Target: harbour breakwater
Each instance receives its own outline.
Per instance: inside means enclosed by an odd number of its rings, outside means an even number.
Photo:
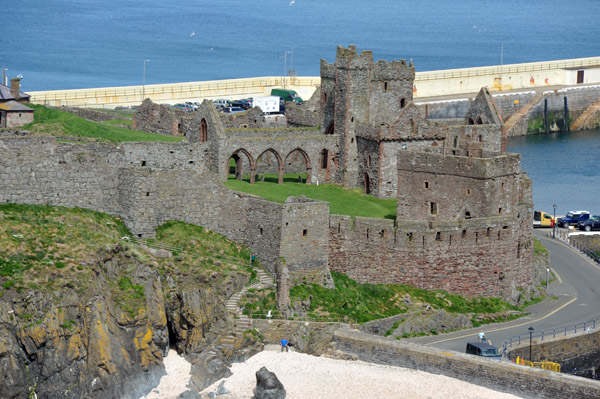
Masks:
[[[186,101],[198,101],[221,98],[238,99],[248,97],[269,95],[272,88],[285,88],[296,90],[303,99],[309,99],[321,83],[319,77],[271,77],[261,77],[212,81],[97,88],[65,90],[39,91],[29,92],[32,102],[54,106],[69,106],[95,108],[114,108],[120,106],[126,107],[141,104],[146,97],[155,102],[171,104]],[[433,97],[476,94],[482,87],[487,87],[494,93],[515,90],[528,91],[576,85],[591,85],[600,83],[600,56],[576,59],[444,70],[416,72],[412,96],[417,100]]]

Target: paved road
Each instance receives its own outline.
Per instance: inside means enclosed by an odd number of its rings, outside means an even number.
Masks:
[[[596,318],[600,323],[600,267],[591,262],[560,240],[551,238],[551,229],[535,229],[534,234],[546,247],[550,253],[551,269],[557,279],[549,285],[548,295],[557,299],[549,300],[530,306],[525,311],[531,315],[506,323],[488,325],[482,327],[487,337],[495,345],[500,347],[505,340],[521,334],[528,334],[528,329],[531,325],[536,331],[564,326],[570,324],[581,323]],[[434,336],[413,338],[408,341],[435,347],[442,349],[464,352],[466,343],[477,340],[477,333],[481,329],[477,328]]]

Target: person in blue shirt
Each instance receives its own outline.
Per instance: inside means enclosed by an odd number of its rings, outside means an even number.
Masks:
[[[281,346],[281,351],[282,353],[285,349],[286,352],[289,352],[288,340],[284,337],[283,338],[280,342]]]

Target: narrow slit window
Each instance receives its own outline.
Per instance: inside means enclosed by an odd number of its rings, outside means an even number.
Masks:
[[[437,215],[438,213],[438,207],[436,202],[431,202],[430,205],[430,211],[431,215]]]

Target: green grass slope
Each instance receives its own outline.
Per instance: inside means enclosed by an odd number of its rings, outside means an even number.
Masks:
[[[28,205],[1,204],[0,209],[0,298],[10,290],[20,292],[30,289],[38,291],[59,293],[67,288],[84,296],[104,266],[101,259],[110,258],[110,251],[118,245],[126,249],[129,257],[136,260],[130,264],[145,264],[165,275],[170,275],[172,280],[182,285],[193,284],[204,281],[221,281],[234,272],[251,273],[250,252],[245,246],[232,242],[221,235],[184,222],[169,222],[158,228],[156,240],[149,240],[148,244],[157,247],[164,247],[172,252],[173,256],[165,259],[154,258],[126,237],[132,236],[120,219],[86,209]],[[125,274],[115,282],[122,291],[130,291],[134,296],[140,293]]]
[[[73,114],[64,111],[35,104],[26,104],[35,110],[34,115],[34,121],[22,128],[33,132],[37,135],[46,136],[68,137],[69,136],[92,139],[101,141],[120,142],[140,142],[145,141],[178,142],[183,140],[183,138],[138,131],[107,124],[92,122]],[[128,122],[120,121],[120,125]]]

